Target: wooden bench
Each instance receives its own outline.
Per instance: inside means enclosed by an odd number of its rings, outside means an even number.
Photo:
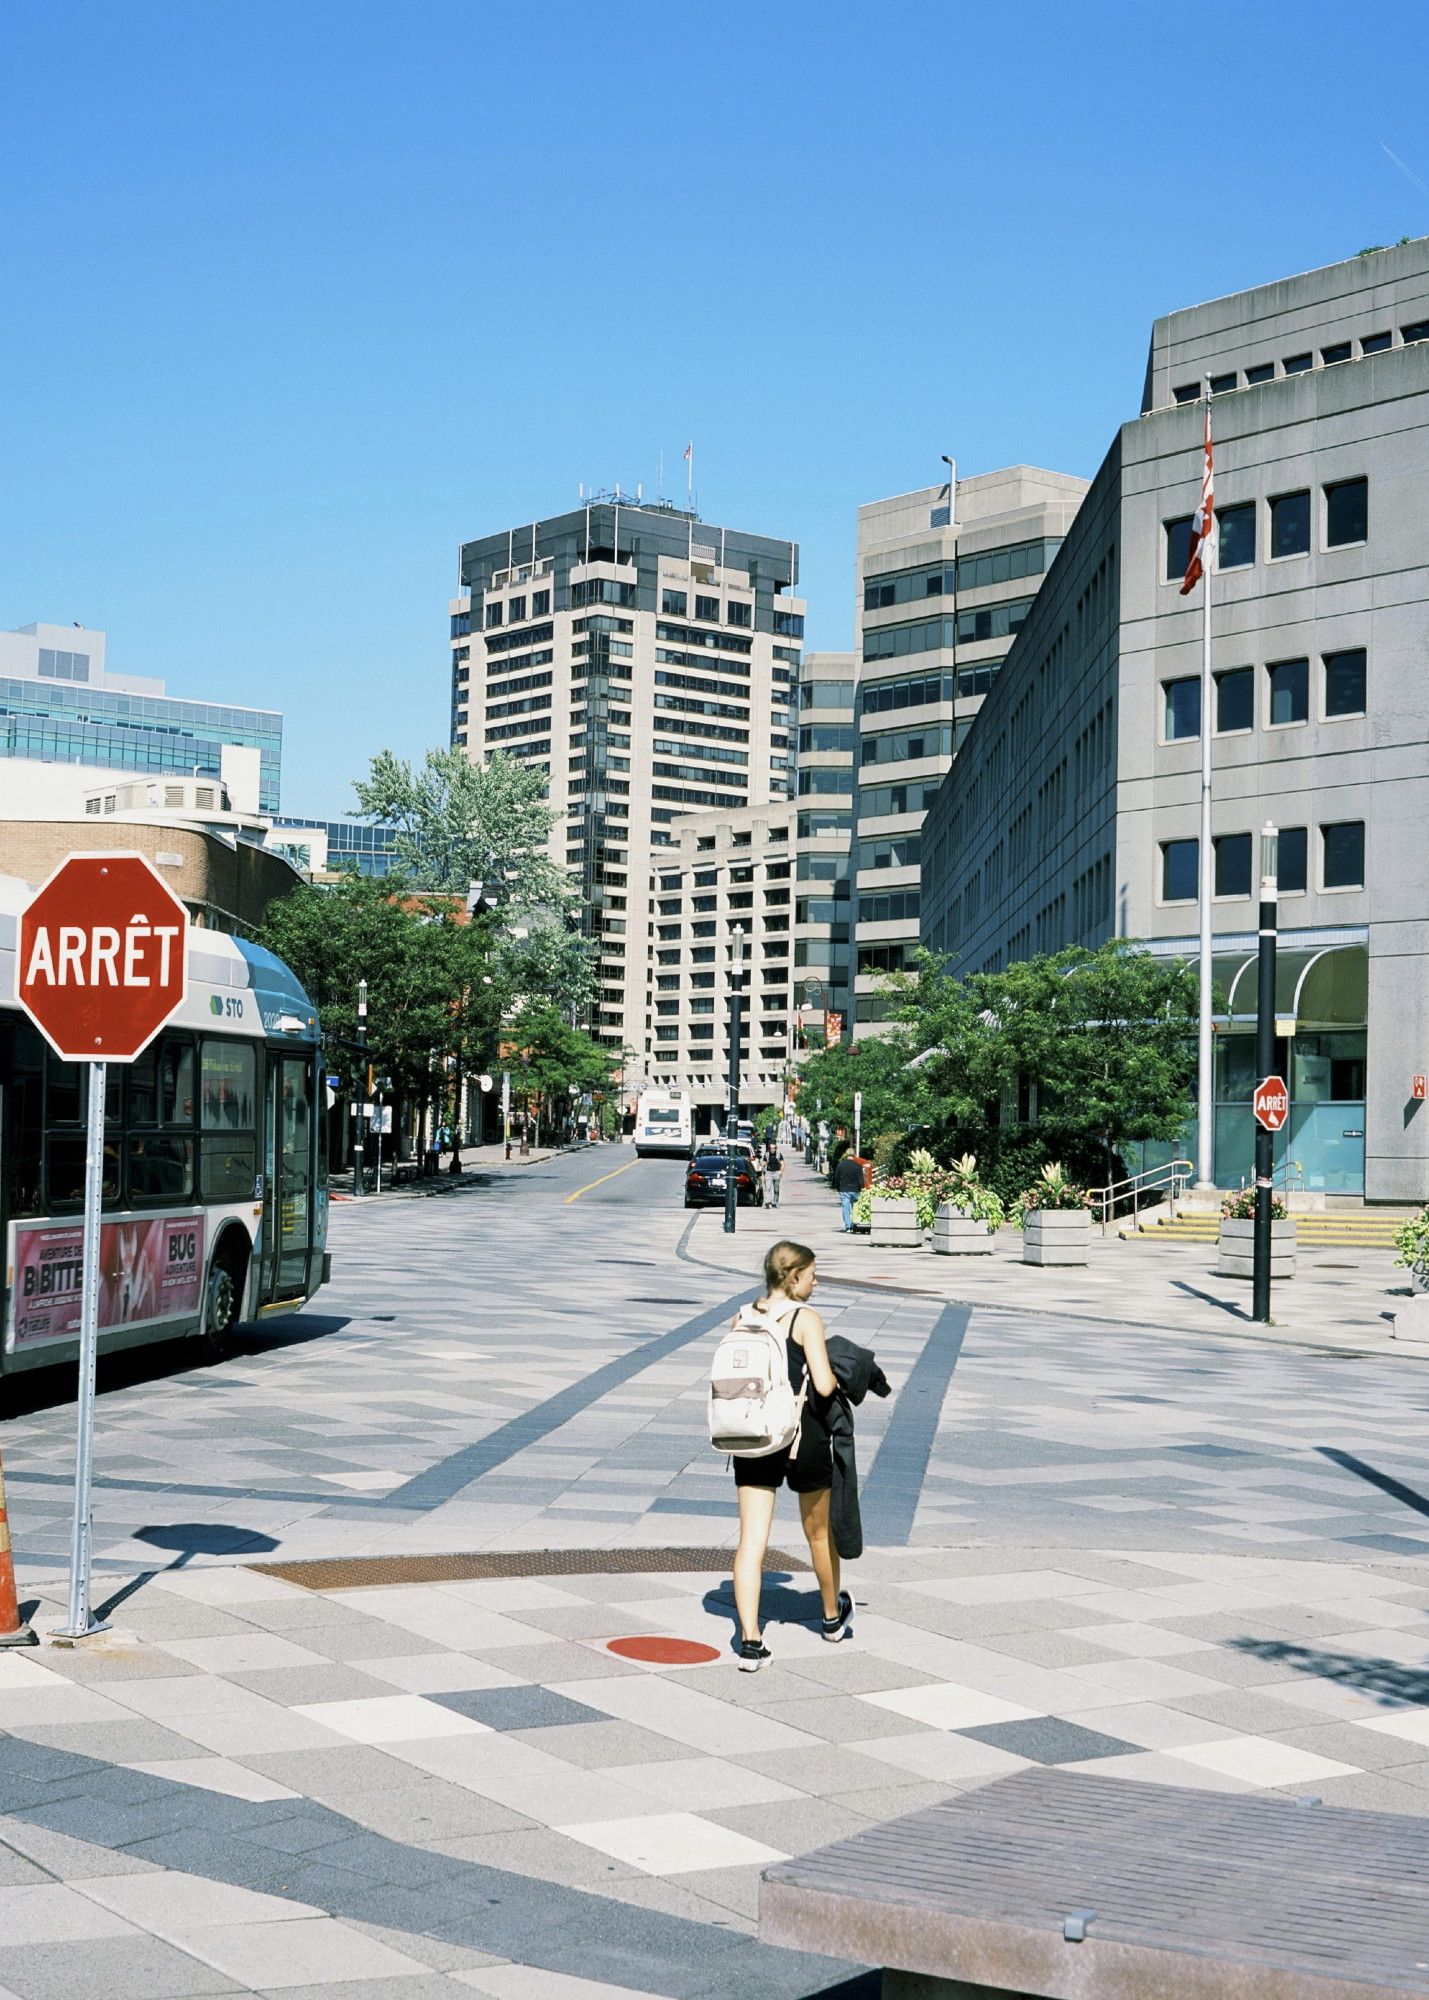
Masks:
[[[761,1883],[760,1939],[884,1968],[884,2000],[1315,2000],[1385,2000],[1386,1996],[1429,1995],[1429,1821],[1413,1816],[1336,1808],[1279,1797],[1222,1794],[1037,1767],[766,1870]]]

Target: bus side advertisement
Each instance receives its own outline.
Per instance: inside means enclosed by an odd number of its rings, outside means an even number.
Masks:
[[[101,1229],[99,1331],[196,1315],[199,1309],[204,1265],[205,1217],[200,1211],[104,1222]],[[11,1347],[15,1350],[79,1337],[81,1310],[82,1224],[22,1223],[10,1227]]]

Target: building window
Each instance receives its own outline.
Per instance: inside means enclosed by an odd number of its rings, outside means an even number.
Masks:
[[[720,606],[718,597],[695,595],[694,616],[697,621],[718,623],[720,619]]]
[[[1324,889],[1362,888],[1364,884],[1364,822],[1340,822],[1323,825],[1321,829],[1322,847],[1321,883]]]
[[[731,626],[747,628],[752,627],[752,604],[738,600],[730,600],[726,607],[726,621]]]
[[[688,607],[687,592],[667,588],[662,591],[661,609],[664,615],[683,617],[687,614]]]
[[[1280,829],[1278,836],[1278,889],[1281,894],[1305,893],[1307,887],[1307,856],[1308,852],[1307,829],[1302,827]]]
[[[1220,569],[1228,569],[1251,565],[1255,562],[1256,526],[1256,503],[1250,502],[1216,509],[1216,517],[1219,534],[1218,561]]]
[[[1212,395],[1223,394],[1234,390],[1237,385],[1237,372],[1233,370],[1210,377],[1209,386]]]
[[[533,618],[549,617],[551,610],[551,593],[548,589],[535,592],[532,598],[531,612]]]
[[[1360,342],[1362,355],[1369,355],[1388,350],[1392,343],[1392,334],[1388,331],[1384,331],[1364,338]]]
[[[1273,361],[1248,367],[1245,372],[1247,386],[1252,386],[1273,380],[1275,371]]]
[[[1273,728],[1309,721],[1309,696],[1308,659],[1300,658],[1268,664],[1267,671],[1269,698],[1268,724]]]
[[[1368,535],[1367,478],[1357,478],[1325,486],[1325,542],[1329,548],[1365,543]]]
[[[1163,727],[1165,740],[1174,741],[1198,737],[1201,729],[1201,683],[1199,677],[1187,677],[1163,683],[1164,709]]]
[[[1200,399],[1201,389],[1199,382],[1193,382],[1176,386],[1173,390],[1173,394],[1176,404],[1180,405],[1191,404]]]
[[[1247,898],[1251,892],[1252,838],[1248,832],[1218,837],[1213,841],[1214,859],[1214,892],[1217,897]]]
[[[1221,734],[1252,730],[1254,723],[1254,670],[1248,667],[1226,671],[1215,676],[1216,696],[1216,731]]]
[[[508,615],[509,623],[514,624],[524,622],[526,617],[526,599],[524,595],[515,595],[509,600]]]
[[[1198,893],[1198,839],[1181,839],[1161,843],[1162,872],[1161,877],[1161,899],[1163,903],[1195,901]]]
[[[1189,561],[1192,539],[1192,516],[1183,516],[1164,523],[1165,541],[1165,566],[1164,577],[1166,581],[1179,581],[1183,578]]]
[[[1327,345],[1321,351],[1322,364],[1327,367],[1349,361],[1351,357],[1351,341],[1345,340]]]
[[[1271,538],[1270,557],[1276,559],[1307,554],[1310,547],[1310,495],[1308,489],[1274,497],[1270,499]]]
[[[487,629],[499,627],[503,624],[503,607],[498,601],[485,606],[485,625]]]
[[[1313,355],[1309,353],[1301,353],[1284,359],[1282,366],[1286,376],[1297,375],[1310,370],[1313,365]]]
[[[1423,341],[1429,340],[1429,320],[1405,324],[1400,330],[1402,340],[1404,344],[1412,344]]]
[[[1365,648],[1337,652],[1324,656],[1324,713],[1327,718],[1360,715],[1367,711],[1367,664]]]

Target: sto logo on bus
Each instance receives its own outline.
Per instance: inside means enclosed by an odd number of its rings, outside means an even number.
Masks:
[[[188,911],[145,858],[137,854],[70,855],[39,890],[19,919],[16,998],[59,1055],[66,1060],[130,1061],[141,1052],[182,1004],[186,992]]]

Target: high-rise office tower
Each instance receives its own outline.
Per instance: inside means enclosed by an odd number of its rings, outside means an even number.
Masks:
[[[797,1046],[806,1050],[839,1040],[852,1019],[851,857],[855,779],[855,658],[851,652],[806,652],[798,687],[797,806],[795,818],[796,883],[793,994]]]
[[[583,921],[598,949],[599,996],[591,1027],[606,1044],[627,1049],[626,1094],[639,1087],[645,1063],[646,972],[652,937],[651,859],[672,842],[671,823],[689,811],[752,808],[788,800],[792,762],[790,704],[799,669],[805,606],[796,595],[798,552],[794,543],[715,526],[671,505],[601,497],[568,513],[470,541],[460,551],[460,595],[452,603],[452,740],[480,760],[501,749],[544,774],[556,819],[551,858],[569,867],[579,887]]]
[[[885,1018],[886,1002],[878,989],[884,974],[902,969],[919,940],[921,830],[923,818],[1035,597],[1038,587],[1089,486],[1083,478],[1021,466],[959,480],[950,463],[948,482],[860,507],[858,517],[856,606],[857,748],[852,903],[855,955],[855,1031]]]

